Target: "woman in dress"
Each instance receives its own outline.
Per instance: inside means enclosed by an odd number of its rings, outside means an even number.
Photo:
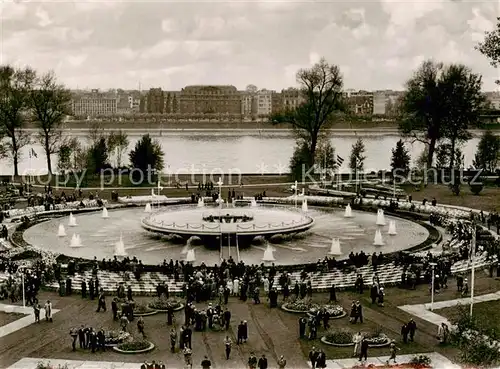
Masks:
[[[51,300],[47,300],[47,301],[44,306],[45,312],[45,317],[47,322],[52,322],[52,305],[50,301]]]
[[[355,334],[353,338],[354,344],[354,351],[353,353],[355,357],[359,357],[359,356],[361,352],[361,342],[363,338],[361,332],[359,332]]]

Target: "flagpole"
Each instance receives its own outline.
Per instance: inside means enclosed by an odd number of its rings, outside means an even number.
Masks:
[[[471,286],[470,307],[470,316],[472,319],[473,313],[474,298],[475,276],[476,253],[476,227],[474,223],[473,222],[472,236],[471,245],[472,253],[471,280]]]

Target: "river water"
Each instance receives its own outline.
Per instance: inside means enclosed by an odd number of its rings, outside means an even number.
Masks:
[[[163,131],[156,130],[150,132],[161,144],[165,154],[165,170],[174,173],[198,173],[215,174],[219,172],[230,173],[281,173],[286,172],[295,144],[294,136],[291,132],[283,130],[262,131],[209,131],[205,130]],[[391,151],[400,137],[396,132],[380,132],[372,131],[366,132],[343,131],[331,133],[331,141],[338,155],[346,159],[341,170],[347,170],[348,158],[353,144],[359,137],[364,140],[366,151],[365,169],[370,171],[390,168]],[[40,145],[35,144],[23,148],[21,162],[19,168],[21,174],[43,174],[47,172],[45,155]],[[476,136],[465,144],[462,149],[465,157],[466,167],[472,163],[479,138]],[[128,153],[144,132],[129,131],[129,147],[123,159],[128,163]],[[423,150],[423,144],[418,143],[407,144],[413,162]],[[0,175],[12,175],[13,169],[10,160],[5,159],[0,162]],[[84,145],[87,140],[85,132],[73,131],[65,133],[69,136],[77,136]],[[55,171],[57,167],[57,158],[54,154],[52,163]],[[30,158],[29,153],[32,147],[38,156]],[[115,159],[112,154],[110,162],[114,163]]]

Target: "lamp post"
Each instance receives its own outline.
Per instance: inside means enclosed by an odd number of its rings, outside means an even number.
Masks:
[[[470,248],[471,248],[470,252],[471,256],[471,286],[470,307],[470,317],[472,317],[473,313],[474,297],[475,275],[476,253],[476,227],[475,223],[472,223],[472,230],[471,228],[472,236],[471,243]]]
[[[433,311],[434,298],[435,284],[435,266],[438,264],[436,263],[432,262],[428,264],[432,267],[432,272],[431,279],[432,277],[431,284],[431,301],[430,310]]]
[[[160,201],[159,197],[161,192],[163,189],[163,187],[161,187],[161,172],[158,176],[157,189],[157,204],[158,210],[160,207]]]
[[[21,274],[22,290],[23,307],[26,307],[25,292],[25,286],[24,271],[24,267],[20,266],[22,267],[19,267],[19,270]]]

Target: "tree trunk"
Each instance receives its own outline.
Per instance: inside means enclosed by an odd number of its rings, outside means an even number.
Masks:
[[[315,163],[315,156],[318,138],[318,136],[317,134],[313,134],[311,135],[310,152],[309,163],[310,167],[313,167]]]
[[[45,132],[44,143],[44,150],[46,155],[47,165],[48,174],[50,175],[52,174],[51,159],[50,147],[49,138],[49,133]]]
[[[19,163],[18,153],[17,140],[15,136],[15,130],[14,133],[12,136],[12,153],[13,157],[14,175],[15,177],[19,176],[18,161]]]
[[[437,140],[433,138],[433,139],[430,140],[429,144],[429,148],[427,162],[427,169],[428,169],[432,168],[433,162],[433,158],[436,146]]]
[[[450,156],[449,169],[452,170],[453,170],[455,162],[455,154],[456,138],[453,137],[451,140],[451,149]]]

